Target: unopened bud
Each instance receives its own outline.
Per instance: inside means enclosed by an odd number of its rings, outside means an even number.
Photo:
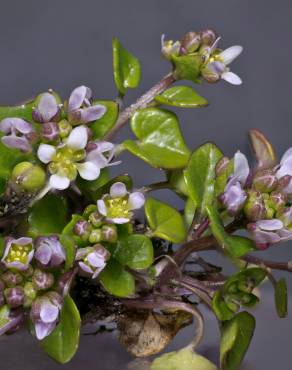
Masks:
[[[79,220],[75,225],[73,230],[76,235],[80,236],[83,240],[87,240],[92,230],[92,225],[91,227],[90,223],[85,220]]]
[[[279,211],[284,208],[286,204],[288,199],[286,194],[282,192],[275,191],[270,194],[270,200],[271,204],[276,211]]]
[[[286,194],[288,197],[292,195],[292,176],[288,175],[286,175],[284,176],[278,180],[278,185],[277,190]]]
[[[25,278],[29,278],[33,275],[34,271],[33,267],[30,264],[27,269],[21,272],[22,274]]]
[[[117,231],[117,227],[114,225],[104,225],[101,229],[102,240],[105,241],[112,243],[116,242],[117,240],[118,235]]]
[[[12,308],[15,308],[23,305],[25,296],[24,294],[24,290],[22,287],[18,286],[17,287],[9,288],[4,291],[6,292],[4,292],[7,304]]]
[[[61,138],[65,138],[65,137],[69,136],[70,132],[72,131],[72,127],[70,123],[67,120],[63,119],[58,124],[59,133]]]
[[[274,173],[274,171],[270,170],[266,170],[258,171],[254,177],[253,182],[253,187],[257,190],[261,192],[268,193],[276,189],[278,181]]]
[[[41,127],[41,137],[48,141],[54,141],[59,138],[59,128],[57,123],[53,122],[48,122],[50,123],[44,123]]]
[[[12,172],[12,180],[18,185],[27,191],[36,191],[40,189],[45,186],[46,180],[46,175],[44,170],[39,166],[33,164],[29,162],[21,162],[15,166]]]
[[[17,272],[13,272],[9,270],[2,274],[1,278],[7,287],[13,287],[22,283],[23,279],[21,275]]]
[[[31,282],[27,282],[26,284],[25,282],[24,289],[25,297],[31,300],[34,300],[36,298],[37,292],[35,288],[33,283]]]
[[[276,217],[282,221],[285,227],[290,227],[292,223],[292,207],[287,207],[277,212]]]
[[[5,303],[5,299],[4,292],[2,291],[0,291],[0,309]]]
[[[193,32],[187,32],[189,33],[185,34],[181,41],[181,53],[183,54],[192,53],[196,51],[199,47],[201,43],[201,36],[199,33]]]
[[[93,229],[89,237],[89,242],[92,243],[97,243],[101,241],[102,239],[102,234],[101,229]]]
[[[34,287],[38,290],[46,290],[50,288],[51,288],[54,283],[54,277],[52,273],[42,271],[38,269],[36,269],[34,273],[32,281],[34,285]]]
[[[229,309],[233,311],[234,312],[238,311],[240,307],[240,305],[239,303],[236,295],[230,294],[229,296],[229,294],[224,297],[225,302]]]
[[[230,160],[229,158],[224,156],[217,162],[215,172],[216,170],[216,175],[217,177],[224,173],[224,172],[227,168],[230,162]]]
[[[254,221],[252,222],[262,219],[266,218],[266,209],[264,201],[262,194],[254,190],[250,190],[248,193],[248,198],[245,204],[244,208],[244,212],[249,221]]]
[[[99,214],[100,213],[96,211],[92,213],[91,213],[88,218],[91,223],[94,227],[98,227],[102,225],[103,216]]]
[[[212,46],[216,40],[217,37],[215,32],[211,29],[207,29],[207,30],[201,32],[200,36],[201,36],[202,43],[206,45]]]
[[[0,292],[3,292],[5,288],[5,284],[4,283],[1,279],[0,282]]]

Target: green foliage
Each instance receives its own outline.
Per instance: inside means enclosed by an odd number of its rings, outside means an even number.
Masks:
[[[65,268],[66,271],[70,269],[73,265],[75,260],[76,248],[75,242],[73,238],[71,236],[67,235],[60,235],[60,241],[63,246],[65,250],[66,255]]]
[[[77,308],[74,302],[70,296],[66,296],[64,302],[59,323],[53,332],[47,337],[40,342],[41,346],[46,353],[56,361],[62,364],[69,362],[76,352],[78,348],[80,332],[80,328],[81,322],[79,313]]]
[[[137,137],[139,141],[126,140],[124,143],[124,147],[132,153],[152,166],[160,168],[172,169],[184,167],[187,163],[189,156],[189,151],[184,142],[176,115],[172,112],[156,108],[146,108],[135,113],[131,121],[131,127],[134,133]]]
[[[172,61],[175,67],[174,74],[177,80],[189,80],[195,83],[199,83],[200,71],[203,61],[203,57],[197,54],[191,54],[193,55],[177,56],[172,55]]]
[[[195,204],[191,198],[188,198],[185,204],[184,215],[185,221],[188,229],[191,226],[194,216],[196,209],[196,208]]]
[[[99,276],[100,280],[104,287],[109,293],[119,297],[127,297],[133,295],[135,291],[135,281],[133,276],[128,272],[125,269],[120,263],[113,258],[111,258],[105,269],[101,272]]]
[[[288,307],[287,286],[285,278],[282,278],[276,283],[275,288],[275,302],[276,308],[278,315],[280,318],[284,318],[287,316],[288,308]]]
[[[184,198],[188,196],[188,191],[186,183],[184,176],[183,170],[179,169],[180,170],[171,170],[167,171],[167,180],[169,184],[169,187],[179,195]]]
[[[116,102],[108,100],[97,100],[92,104],[98,104],[102,105],[106,107],[106,111],[105,113],[101,118],[90,124],[90,129],[92,130],[93,138],[94,140],[98,139],[102,139],[110,130],[114,125],[115,124],[118,117],[119,109],[118,105]]]
[[[113,45],[113,66],[114,78],[116,87],[123,96],[128,88],[136,88],[139,84],[141,76],[141,69],[139,60],[126,50],[121,44],[117,38],[113,38],[112,47]]]
[[[179,107],[184,108],[193,108],[200,107],[208,105],[208,101],[204,98],[197,94],[197,92],[190,87],[186,86],[176,86],[168,89],[161,94],[155,97],[156,102],[166,105]]]
[[[257,287],[265,278],[267,274],[265,269],[255,267],[251,268],[245,269],[231,277],[225,282],[224,286],[215,293],[212,302],[212,307],[218,319],[222,321],[230,320],[234,314],[241,306],[248,307],[253,307],[258,301],[258,297],[252,293],[255,287]]]
[[[242,236],[234,235],[230,235],[226,232],[223,224],[221,220],[220,215],[214,206],[210,206],[206,209],[210,222],[210,226],[214,236],[224,251],[234,257],[240,257],[246,254],[251,251],[255,250],[254,242],[251,240]]]
[[[223,324],[222,331],[221,343],[220,348],[220,370],[236,370],[240,365],[243,359],[248,348],[254,333],[255,325],[255,320],[253,316],[246,312],[241,312],[229,321]]]
[[[29,210],[28,219],[29,229],[28,233],[33,237],[40,235],[56,234],[61,233],[68,221],[67,208],[67,203],[66,199],[60,196],[50,193],[43,198],[39,201]]]
[[[29,102],[29,103],[24,105],[18,106],[0,106],[0,121],[4,119],[4,118],[15,117],[21,118],[28,121],[32,122],[32,112],[33,102]]]
[[[76,183],[78,187],[84,196],[88,199],[92,201],[96,201],[97,200],[100,193],[99,189],[109,182],[110,176],[109,178],[109,173],[107,169],[102,169],[100,175],[96,180],[88,181],[83,179],[79,176],[76,181]]]
[[[221,151],[212,143],[206,143],[194,151],[191,156],[185,172],[185,179],[190,197],[201,211],[204,215],[207,206],[212,204],[214,197],[215,175],[215,168],[218,161],[223,155]]]
[[[215,196],[218,196],[224,192],[227,182],[229,178],[232,174],[234,170],[234,159],[230,160],[227,166],[222,172],[219,176],[216,177],[215,184]]]
[[[186,234],[186,229],[184,223],[183,218],[177,210],[168,205],[153,198],[147,198],[145,205],[145,211],[147,219],[153,235],[175,243],[179,243],[185,240]]]
[[[151,266],[153,262],[153,246],[151,240],[147,236],[140,234],[134,234],[129,236],[118,241],[117,246],[114,248],[113,257],[124,266],[127,266],[133,269],[145,269]]]

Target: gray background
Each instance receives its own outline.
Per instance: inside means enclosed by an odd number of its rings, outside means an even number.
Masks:
[[[291,36],[291,2],[287,0],[278,1],[258,0],[150,0],[144,1],[138,0],[86,0],[80,1],[70,0],[32,1],[1,0],[0,13],[0,100],[1,104],[16,104],[48,88],[53,88],[65,98],[76,85],[85,84],[92,88],[96,98],[115,98],[116,92],[112,78],[111,57],[111,36],[116,35],[128,49],[141,59],[143,79],[139,89],[129,93],[126,102],[130,102],[154,83],[169,70],[169,66],[160,56],[160,34],[165,33],[171,38],[180,38],[182,34],[190,30],[198,30],[211,27],[223,36],[220,44],[223,48],[236,44],[244,45],[244,54],[231,66],[243,79],[243,86],[235,87],[222,82],[214,86],[203,84],[196,89],[211,102],[207,109],[179,111],[179,115],[187,143],[193,148],[207,140],[215,141],[227,155],[231,155],[238,149],[247,153],[248,147],[246,133],[249,128],[256,127],[262,130],[273,142],[280,156],[292,143],[291,116],[292,111],[291,96],[292,77],[291,68],[292,49]],[[275,317],[271,294],[268,288],[264,296],[264,306],[258,313],[259,322],[256,337],[247,358],[249,369],[284,370],[291,369],[289,351],[291,344],[291,319],[278,321]],[[71,364],[65,365],[65,369],[92,369],[105,370],[121,368],[131,358],[118,346],[111,334],[103,337],[83,337],[81,343],[81,349]],[[10,370],[58,369],[62,367],[55,364],[34,347],[33,341],[29,337],[20,334],[9,338],[0,338],[1,369]],[[162,179],[162,174],[148,167],[129,155],[123,155],[124,164],[118,170],[135,173],[136,186]],[[208,319],[208,331],[202,351],[210,351],[216,343],[215,323]],[[280,259],[291,259],[290,244],[268,252]],[[161,197],[179,206],[179,201],[169,193],[162,193]],[[177,341],[187,342],[186,335],[190,333],[188,329]],[[126,129],[121,136],[131,134]]]

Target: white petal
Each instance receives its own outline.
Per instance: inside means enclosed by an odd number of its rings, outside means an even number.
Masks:
[[[92,252],[94,253],[89,253],[87,257],[89,264],[94,267],[104,267],[105,265],[105,259],[96,253]]]
[[[286,175],[288,175],[292,176],[292,158],[287,158],[283,164],[280,167],[276,174],[277,178],[281,179],[280,178]]]
[[[56,149],[54,146],[46,144],[40,144],[37,154],[40,161],[46,164],[50,162],[52,159],[52,158],[56,153]]]
[[[145,203],[145,199],[144,195],[140,192],[134,192],[129,195],[129,199],[128,203],[130,207],[131,210],[137,209],[141,208],[144,204]]]
[[[238,151],[234,156],[234,176],[238,182],[239,181],[242,185],[244,185],[246,181],[250,171],[248,161],[245,155],[242,153]]]
[[[284,225],[283,224],[279,219],[271,219],[269,220],[261,220],[256,222],[256,224],[260,229],[268,231],[274,231],[282,229]]]
[[[121,182],[117,182],[112,185],[110,189],[110,196],[114,198],[124,197],[127,193],[127,190],[125,184]]]
[[[55,174],[50,177],[50,183],[51,187],[59,190],[63,190],[69,187],[70,183],[70,180],[66,177]]]
[[[220,57],[227,66],[229,64],[240,55],[243,50],[243,48],[242,46],[236,45],[237,46],[232,46],[220,53]]]
[[[87,144],[88,139],[88,135],[87,130],[85,126],[78,126],[72,130],[69,136],[66,145],[67,143],[67,146],[75,150],[84,149]]]
[[[86,160],[92,162],[97,166],[100,168],[105,168],[108,164],[108,159],[96,149],[95,149],[91,151],[87,154]]]
[[[73,90],[69,98],[68,104],[68,108],[69,112],[73,111],[80,108],[83,103],[86,97],[86,99],[89,99],[91,96],[91,91],[88,87],[84,86],[79,86]]]
[[[234,73],[227,71],[229,72],[224,72],[221,76],[221,78],[233,85],[238,85],[242,84],[242,81],[240,77]]]
[[[292,157],[292,147],[288,149],[284,154],[281,159],[280,165],[281,164],[282,164],[289,159],[291,159]]]
[[[94,143],[98,146],[97,147],[96,149],[101,153],[111,151],[114,147],[115,145],[110,142],[104,141],[99,141],[101,142],[96,142]]]
[[[76,166],[81,177],[86,180],[94,180],[98,178],[100,174],[100,168],[93,163],[89,161],[86,162],[78,164],[76,164]]]
[[[128,218],[108,218],[108,221],[110,221],[115,224],[122,224],[127,223],[131,220]]]
[[[56,321],[59,315],[59,311],[58,307],[48,302],[47,302],[43,304],[40,311],[40,316],[41,320],[45,323],[52,323]]]
[[[100,200],[98,200],[97,203],[98,210],[101,215],[105,216],[107,215],[107,211],[105,203],[102,199]]]

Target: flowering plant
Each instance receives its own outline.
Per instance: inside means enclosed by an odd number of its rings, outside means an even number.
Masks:
[[[220,368],[226,370],[237,369],[246,353],[255,328],[255,319],[249,311],[260,299],[256,288],[265,280],[270,280],[275,290],[275,306],[280,318],[287,316],[287,291],[285,279],[276,280],[272,270],[292,271],[292,262],[277,262],[264,260],[257,256],[261,251],[292,238],[292,148],[288,149],[278,164],[272,145],[262,133],[254,129],[248,132],[257,163],[251,167],[245,155],[237,150],[232,158],[227,158],[215,144],[208,142],[191,151],[185,144],[177,116],[170,107],[195,108],[207,106],[208,102],[190,86],[175,84],[183,80],[213,83],[224,80],[234,85],[241,85],[241,79],[229,69],[229,64],[243,51],[240,45],[221,50],[219,46],[220,39],[212,29],[200,32],[189,32],[179,41],[167,41],[162,36],[162,54],[171,63],[171,71],[132,105],[122,110],[123,98],[129,88],[136,88],[140,80],[140,62],[117,41],[113,39],[113,57],[114,79],[120,96],[115,100],[94,100],[90,88],[83,86],[76,87],[64,103],[55,91],[49,90],[21,106],[0,107],[0,192],[1,196],[0,211],[0,334],[12,333],[27,323],[43,349],[58,362],[67,363],[78,349],[81,324],[101,320],[116,323],[121,343],[136,357],[145,357],[160,352],[181,328],[195,320],[196,333],[190,345],[180,351],[157,358],[150,366],[152,370],[171,369],[204,369],[216,369],[215,365],[195,352],[203,337],[204,320],[199,306],[206,305],[217,318],[221,333]],[[137,190],[128,173],[110,177],[110,166],[119,166],[124,150],[164,173],[165,179],[160,183],[146,184]],[[201,256],[198,252],[216,250],[239,270],[230,276]],[[177,209],[152,196],[153,191],[167,188],[180,197],[184,203],[183,209]],[[135,138],[113,143],[115,134],[129,122]]]

